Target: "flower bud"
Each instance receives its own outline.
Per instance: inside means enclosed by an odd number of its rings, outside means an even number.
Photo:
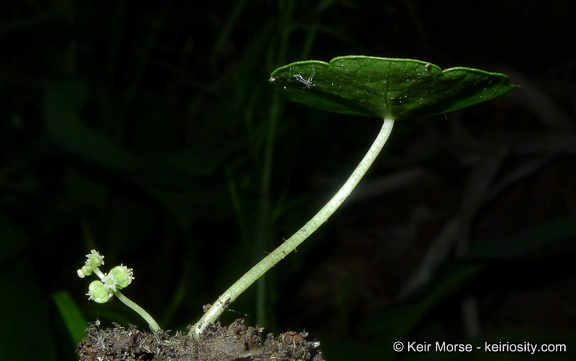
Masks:
[[[79,271],[78,269],[78,274],[80,278],[84,278],[84,276],[88,276],[92,274],[93,270],[91,267],[84,265]]]
[[[113,268],[108,274],[113,275],[117,282],[116,286],[120,289],[127,287],[132,281],[134,279],[133,274],[133,270],[125,266],[121,265]]]
[[[113,294],[109,291],[101,281],[92,281],[89,286],[89,291],[87,294],[90,300],[93,300],[98,303],[105,303],[111,299]]]

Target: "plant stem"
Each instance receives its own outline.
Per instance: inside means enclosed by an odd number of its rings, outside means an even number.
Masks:
[[[139,314],[146,321],[153,332],[159,332],[161,329],[157,323],[145,310],[122,294],[119,290],[113,293],[119,300]]]
[[[383,126],[375,140],[365,156],[346,182],[329,202],[308,222],[291,237],[284,242],[245,274],[220,296],[217,301],[213,304],[198,322],[191,328],[190,333],[199,338],[208,325],[214,322],[218,317],[234,300],[267,271],[275,265],[298,246],[323,224],[337,209],[351,193],[370,167],[386,142],[392,130],[394,122],[392,119],[384,119]]]

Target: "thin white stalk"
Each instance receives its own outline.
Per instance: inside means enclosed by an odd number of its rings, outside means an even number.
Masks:
[[[245,274],[220,296],[217,301],[213,304],[198,322],[191,328],[190,333],[199,338],[205,329],[211,324],[215,322],[218,317],[234,300],[267,271],[275,265],[297,247],[322,225],[337,209],[351,193],[373,163],[386,142],[391,132],[394,122],[392,119],[384,119],[383,126],[375,140],[365,156],[346,182],[329,202],[308,222],[291,237],[285,241],[277,248],[257,264]]]
[[[114,294],[119,300],[136,312],[143,318],[144,318],[153,332],[159,332],[161,329],[155,320],[143,309],[138,305],[125,296],[118,290]]]

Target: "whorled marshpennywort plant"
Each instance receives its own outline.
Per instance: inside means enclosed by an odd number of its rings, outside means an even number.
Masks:
[[[395,121],[407,118],[448,112],[488,100],[503,94],[513,88],[505,75],[460,67],[443,70],[428,62],[409,59],[397,59],[360,56],[335,57],[330,63],[319,61],[305,61],[293,63],[276,69],[270,77],[270,83],[291,100],[321,109],[346,114],[383,118],[382,128],[366,154],[346,182],[319,212],[292,236],[261,261],[222,294],[191,331],[198,335],[223,312],[225,308],[262,275],[303,242],[330,217],[351,193],[368,170],[385,144],[392,130]]]
[[[382,128],[366,154],[346,182],[335,195],[316,215],[295,233],[245,274],[220,296],[190,330],[191,335],[200,338],[203,333],[234,300],[259,278],[303,242],[329,218],[351,193],[368,170],[385,144],[396,121],[408,118],[449,112],[495,98],[511,90],[513,86],[505,75],[471,68],[457,67],[444,70],[428,62],[409,59],[399,59],[358,56],[335,57],[330,63],[319,61],[305,61],[293,63],[276,69],[271,75],[270,83],[291,100],[321,109],[344,114],[383,118]],[[98,293],[90,297],[96,301],[104,301],[115,295],[123,302],[119,286],[121,281],[116,282],[97,273],[102,281],[93,287]],[[150,316],[142,310],[141,314],[148,322],[153,330],[160,329]],[[95,271],[99,268],[98,260],[94,257]],[[92,268],[87,260],[87,272]],[[82,269],[80,274],[89,274]]]

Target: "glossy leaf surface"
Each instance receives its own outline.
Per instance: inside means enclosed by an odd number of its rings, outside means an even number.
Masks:
[[[334,58],[330,63],[314,60],[297,62],[275,69],[269,81],[291,100],[325,110],[341,113],[392,119],[400,119],[416,116],[422,116],[448,112],[492,99],[509,91],[513,86],[505,75],[476,69],[457,67],[444,70],[433,64],[419,60],[384,58],[361,56],[346,56]]]

